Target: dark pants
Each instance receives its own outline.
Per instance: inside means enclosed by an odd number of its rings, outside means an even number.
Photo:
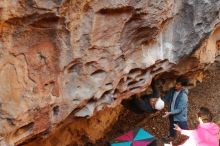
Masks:
[[[147,145],[150,146],[157,146],[157,141],[155,139],[151,144]]]
[[[158,85],[158,81],[154,80],[153,79],[151,84],[152,92],[152,97],[156,98],[160,97],[160,93],[157,85]]]
[[[175,128],[174,124],[177,124],[181,129],[188,130],[188,128],[187,121],[174,121],[173,116],[169,116],[170,125],[169,129],[170,135],[171,137],[175,137],[176,135],[176,130],[173,129]]]

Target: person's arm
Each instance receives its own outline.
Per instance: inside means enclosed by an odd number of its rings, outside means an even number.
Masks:
[[[167,104],[169,102],[172,95],[172,89],[170,89],[167,94],[164,94],[166,95],[162,98]]]
[[[172,144],[172,140],[169,144],[164,143],[164,146],[174,146]]]
[[[182,130],[180,133],[183,135],[189,136],[190,137],[193,133],[195,130]]]
[[[182,96],[183,97],[181,97],[176,109],[175,109],[169,114],[174,115],[180,113],[180,112],[186,108],[187,108],[188,99],[187,94],[183,93]]]
[[[175,128],[173,129],[179,132],[183,135],[189,136],[190,137],[193,133],[195,130],[184,130],[180,128],[177,124],[174,124]]]
[[[172,98],[172,95],[173,89],[170,89],[168,92],[162,99],[164,102],[169,103],[170,102],[170,98]],[[164,118],[168,117],[171,113],[172,112],[167,112],[169,111],[165,112],[165,115],[161,116]]]

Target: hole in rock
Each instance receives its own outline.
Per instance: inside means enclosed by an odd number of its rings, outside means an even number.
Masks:
[[[111,95],[112,90],[107,90],[109,91],[105,91],[102,95],[101,98],[104,98],[106,96],[111,96],[112,94]]]
[[[141,86],[138,86],[130,88],[131,92],[135,92],[134,91],[139,89],[140,87]]]
[[[54,81],[50,81],[50,82],[44,84],[44,88],[47,89],[54,86],[55,84],[55,82]]]
[[[141,110],[140,109],[137,105],[137,101],[138,95],[136,94],[134,95],[133,95],[127,99],[123,100],[121,103],[125,109],[126,109],[133,113],[139,114],[143,114],[144,112]],[[141,95],[140,98],[143,99],[144,99],[144,97],[146,94],[145,90],[144,92],[141,92],[140,95]]]
[[[133,68],[135,69],[131,69],[129,72],[129,74],[137,73],[138,71],[138,73],[142,71],[142,69],[140,68]]]
[[[55,106],[54,108],[53,106],[53,115],[57,116],[59,113],[59,106]]]
[[[204,24],[202,23],[197,23],[196,26],[202,26]]]
[[[151,74],[153,74],[159,72],[164,68],[160,67],[156,69],[153,69],[151,72]]]
[[[100,77],[101,78],[105,76],[106,74],[106,72],[104,70],[100,69],[98,70],[97,70],[90,75],[93,77],[98,77],[99,78]]]
[[[85,67],[86,65],[87,67],[90,66],[94,66],[95,67],[98,63],[95,61],[92,61],[85,63]]]
[[[92,103],[97,101],[98,100],[93,97],[89,99],[88,102],[88,103]]]
[[[20,128],[15,132],[15,136],[20,136],[25,133],[28,132],[32,131],[32,130],[34,126],[34,122],[32,122]]]
[[[101,9],[99,12],[99,13],[104,15],[107,14],[112,14],[110,15],[114,14],[129,13],[133,10],[133,7],[127,6],[124,7],[111,9],[106,9],[108,8],[104,9]]]
[[[61,4],[62,0],[52,0],[53,2],[59,5]]]
[[[7,122],[10,124],[8,125],[15,126],[13,119],[9,118],[7,118]]]
[[[112,83],[107,83],[104,85],[108,86],[112,86]]]
[[[220,41],[219,39],[216,43],[216,46],[217,50],[220,50]]]
[[[61,20],[60,18],[52,15],[44,15],[44,17],[40,19],[39,20],[34,22],[35,23],[31,24],[32,27],[39,28],[45,28],[50,29],[54,28],[52,29],[56,28],[57,24],[58,24],[59,20]]]
[[[133,82],[128,83],[128,86],[132,86],[138,83],[135,81],[131,81]]]
[[[122,86],[124,83],[124,78],[121,78],[118,84],[118,86]]]
[[[113,94],[114,100],[116,100],[118,95],[119,95],[119,90],[117,89],[115,89]]]
[[[70,67],[68,69],[68,73],[80,73],[82,69],[83,65],[81,63],[77,63],[75,64],[74,64]]]

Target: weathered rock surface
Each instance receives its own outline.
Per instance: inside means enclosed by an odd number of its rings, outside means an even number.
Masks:
[[[215,61],[215,57],[219,55],[220,26],[218,24],[220,20],[220,0],[181,0],[177,1],[171,0],[0,0],[0,7],[0,130],[0,145],[16,145],[39,140],[34,138],[41,138],[55,137],[54,133],[60,137],[70,137],[67,139],[57,138],[58,146],[78,143],[71,138],[72,132],[61,133],[58,127],[71,127],[71,123],[74,124],[74,117],[89,117],[104,108],[115,107],[125,98],[142,91],[148,87],[153,77],[158,75],[162,78],[174,78],[179,75],[185,74],[199,81],[202,76],[202,70],[209,64]],[[107,122],[101,129],[110,126],[112,122]],[[115,116],[109,117],[110,121],[118,118],[113,112]],[[48,139],[47,145],[56,145]],[[100,135],[92,138],[97,140]],[[88,138],[89,132],[85,132]]]

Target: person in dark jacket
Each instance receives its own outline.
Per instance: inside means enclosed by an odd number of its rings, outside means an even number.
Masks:
[[[156,103],[158,99],[159,96],[160,98],[160,94],[158,90],[157,83],[155,80],[152,80],[151,86],[152,90],[152,94],[148,95],[146,94],[141,96],[140,94],[139,96],[135,98],[135,103],[137,108],[143,112],[154,112],[156,111],[155,106]]]
[[[187,114],[188,108],[187,110],[188,104],[188,89],[186,88],[188,81],[186,78],[181,77],[176,80],[176,84],[175,87],[171,88],[167,94],[163,98],[166,103],[168,103],[168,110],[163,117],[164,118],[169,118],[169,134],[166,138],[166,139],[177,136],[176,135],[176,131],[174,129],[174,124],[176,124],[182,129],[188,129],[187,120]]]

